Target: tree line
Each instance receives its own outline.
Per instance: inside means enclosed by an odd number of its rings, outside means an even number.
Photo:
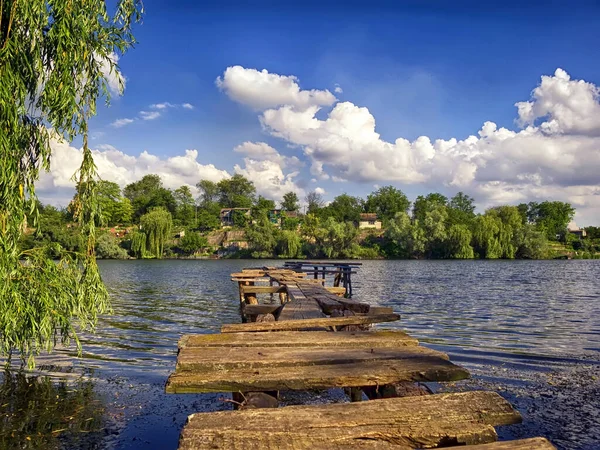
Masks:
[[[213,231],[221,229],[220,212],[222,208],[243,208],[233,211],[233,228],[243,230],[247,248],[237,249],[233,256],[260,258],[273,257],[296,258],[376,258],[453,259],[544,258],[552,256],[552,243],[561,243],[584,254],[595,254],[598,250],[599,228],[589,227],[589,238],[582,240],[567,232],[567,226],[576,211],[570,204],[557,201],[534,202],[493,207],[480,214],[476,213],[473,198],[461,192],[449,198],[439,193],[418,196],[412,203],[401,190],[391,186],[381,187],[364,198],[342,194],[326,204],[321,194],[310,192],[304,199],[303,214],[300,210],[300,199],[294,191],[286,193],[279,205],[275,201],[256,194],[253,182],[238,174],[217,183],[203,179],[196,185],[200,194],[195,198],[189,186],[185,185],[173,190],[165,188],[160,176],[151,174],[121,189],[117,183],[99,180],[94,187],[98,195],[99,211],[96,221],[98,227],[125,227],[118,238],[108,232],[99,236],[96,245],[98,256],[107,258],[183,256],[212,251],[208,238]],[[40,205],[41,217],[38,233],[25,234],[23,246],[30,249],[41,243],[54,243],[70,251],[77,251],[81,244],[78,227],[72,225],[73,203],[61,210],[48,205]],[[374,213],[383,225],[382,230],[360,230],[358,226],[361,213]],[[282,211],[297,213],[282,216],[276,224],[268,214],[278,206]]]

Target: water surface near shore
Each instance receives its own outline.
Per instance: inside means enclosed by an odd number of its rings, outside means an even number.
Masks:
[[[543,435],[563,449],[600,449],[600,260],[575,261],[364,261],[354,280],[355,299],[376,305],[391,306],[402,315],[401,321],[384,327],[404,329],[425,345],[448,353],[452,360],[471,370],[474,379],[434,388],[446,390],[493,389],[515,404],[524,417],[524,424],[499,429],[501,439]],[[166,377],[174,369],[178,339],[182,334],[218,332],[221,324],[239,322],[237,286],[231,282],[229,274],[247,266],[280,265],[281,261],[200,260],[164,261],[99,261],[102,274],[112,296],[114,315],[101,318],[96,335],[82,335],[83,357],[75,360],[66,349],[39,359],[39,373],[53,376],[51,385],[6,375],[1,393],[2,414],[10,407],[12,416],[0,430],[0,445],[8,448],[99,448],[174,448],[186,417],[193,412],[231,409],[219,394],[169,396],[163,393]],[[52,395],[62,400],[52,417],[30,424]],[[340,401],[343,396],[335,392],[309,401]],[[11,404],[19,397],[36,392],[33,403],[21,400],[20,409]],[[45,431],[59,430],[41,439]]]

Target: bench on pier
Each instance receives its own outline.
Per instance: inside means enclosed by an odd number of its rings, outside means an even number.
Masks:
[[[532,439],[507,443],[497,443],[486,446],[477,445],[492,443],[498,439],[494,426],[521,423],[521,417],[510,404],[494,392],[472,392],[376,400],[358,403],[331,404],[315,406],[292,406],[276,409],[254,409],[194,414],[189,417],[180,438],[180,449],[247,449],[340,449],[357,448],[405,450],[417,448],[444,447],[473,444],[472,449],[491,450],[498,449],[554,449],[545,439]]]

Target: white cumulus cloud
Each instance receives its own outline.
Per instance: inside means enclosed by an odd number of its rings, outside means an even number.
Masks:
[[[202,179],[206,179],[217,182],[230,176],[229,172],[216,168],[213,164],[198,162],[198,151],[193,149],[185,151],[183,155],[162,158],[144,151],[137,156],[128,155],[112,146],[108,145],[101,145],[93,150],[93,157],[98,169],[99,176],[103,179],[117,183],[122,187],[143,177],[148,174],[159,174],[166,188],[175,189],[185,184],[194,187],[196,183]],[[39,197],[42,201],[66,205],[73,195],[75,182],[71,179],[82,162],[82,150],[62,141],[52,140],[51,145],[52,149],[51,170],[47,173],[43,173],[38,184],[36,185]]]
[[[249,93],[254,92],[255,77],[265,76],[264,84],[281,78],[297,87],[297,79],[264,72],[249,73],[237,65],[236,73],[219,80],[220,86],[234,100],[261,110],[259,118],[263,128],[273,136],[283,139],[290,146],[300,148],[311,163],[311,174],[317,179],[347,180],[372,183],[391,182],[422,185],[430,189],[442,186],[471,193],[485,206],[501,203],[515,203],[523,201],[554,199],[568,201],[578,208],[578,216],[600,221],[599,205],[600,161],[600,89],[592,83],[573,79],[561,68],[551,76],[543,76],[540,85],[533,90],[529,100],[517,103],[517,122],[521,128],[516,131],[498,127],[493,121],[486,121],[477,133],[465,138],[435,139],[423,136],[411,141],[402,137],[389,141],[382,139],[377,131],[375,118],[368,109],[349,102],[338,102],[325,116],[318,114],[327,103],[306,101],[299,104],[294,97],[279,96],[275,99],[256,101]],[[235,84],[236,91],[230,90],[230,84]]]
[[[289,105],[299,109],[303,109],[313,106],[330,106],[337,100],[329,90],[302,90],[298,83],[298,79],[294,76],[288,76],[270,73],[266,70],[259,71],[255,69],[238,66],[227,67],[222,77],[216,78],[216,85],[233,100],[259,110],[277,107],[283,105]]]
[[[191,103],[183,103],[181,106],[185,109],[191,110],[195,108],[194,107]]]

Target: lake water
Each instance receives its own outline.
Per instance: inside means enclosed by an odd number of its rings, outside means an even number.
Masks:
[[[543,435],[563,449],[600,449],[600,260],[584,261],[365,261],[353,280],[355,299],[376,305],[391,306],[402,315],[402,320],[384,327],[397,327],[420,339],[424,345],[448,353],[453,361],[472,371],[473,379],[433,388],[440,390],[493,389],[512,402],[524,416],[524,424],[499,429],[501,439]],[[67,349],[39,359],[39,373],[51,376],[51,382],[40,378],[32,380],[5,373],[0,395],[0,414],[10,418],[0,422],[0,448],[176,448],[178,435],[188,413],[231,409],[218,395],[164,395],[164,381],[175,366],[177,341],[182,334],[218,332],[222,323],[239,323],[237,287],[228,275],[250,265],[282,265],[281,261],[198,260],[166,261],[100,261],[100,268],[111,295],[115,314],[101,319],[95,335],[82,335],[83,357],[76,360]],[[328,398],[339,399],[334,391]]]

